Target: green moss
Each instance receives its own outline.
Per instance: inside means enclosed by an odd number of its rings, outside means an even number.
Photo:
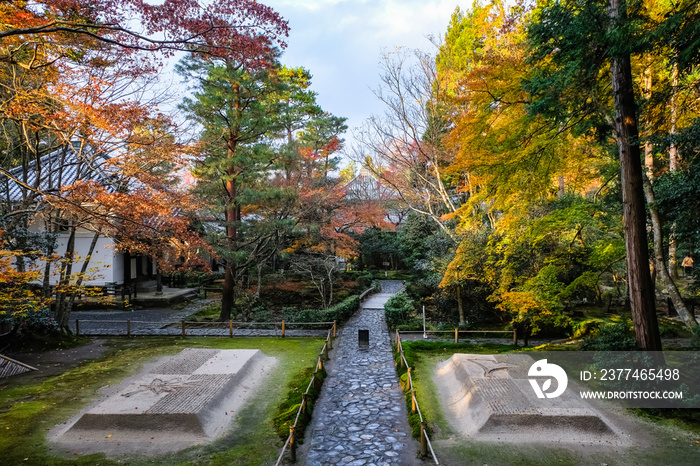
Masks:
[[[445,416],[433,377],[436,365],[448,359],[455,353],[477,353],[490,354],[506,352],[516,348],[505,345],[478,345],[412,341],[403,343],[404,352],[412,370],[412,376],[420,408],[424,418],[428,423],[432,443],[441,464],[482,464],[507,466],[516,465],[522,466],[599,464],[644,465],[654,466],[660,464],[689,465],[697,464],[697,452],[700,447],[700,430],[696,413],[688,409],[681,410],[653,412],[649,410],[637,410],[633,411],[640,419],[639,431],[647,433],[654,441],[630,448],[612,447],[575,446],[566,448],[541,444],[484,442],[463,438],[451,428]],[[417,423],[410,414],[410,397],[406,396],[409,412],[409,421],[416,437],[419,433],[414,427]],[[396,367],[401,374],[402,385],[406,383],[406,370],[399,366]]]
[[[220,317],[221,311],[221,302],[216,302],[218,303],[213,303],[203,308],[197,312],[188,316],[184,320],[191,322],[207,321],[216,320]]]
[[[307,426],[311,419],[316,400],[320,393],[320,388],[326,375],[325,369],[316,372],[316,377],[319,382],[318,385],[310,384],[315,368],[306,368],[296,374],[288,384],[285,398],[283,402],[278,405],[275,415],[273,419],[273,424],[277,433],[282,440],[286,440],[290,432],[290,428],[294,423],[303,399],[303,394],[309,386],[306,407],[306,413],[302,413],[297,421],[295,429],[295,436],[298,444],[303,443],[304,434]]]
[[[3,464],[55,465],[59,466],[72,465],[160,464],[165,465],[181,464],[216,465],[220,464],[255,465],[274,462],[282,445],[272,423],[277,404],[288,397],[284,389],[296,375],[314,366],[323,343],[322,339],[216,338],[191,338],[185,339],[143,337],[130,339],[113,339],[108,341],[110,348],[106,355],[40,382],[22,382],[29,379],[20,375],[3,381],[0,390],[0,448]],[[45,436],[49,429],[71,417],[92,401],[101,387],[117,383],[124,378],[138,372],[143,363],[156,357],[177,353],[185,347],[203,347],[225,349],[260,349],[267,355],[279,358],[279,363],[267,382],[250,402],[236,416],[234,428],[222,438],[207,445],[196,447],[174,454],[146,458],[135,456],[119,460],[106,459],[102,454],[65,458],[57,456],[46,443]]]

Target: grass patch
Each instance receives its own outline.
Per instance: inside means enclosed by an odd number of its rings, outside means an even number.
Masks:
[[[412,376],[420,409],[431,430],[431,441],[441,464],[459,465],[470,464],[497,466],[527,466],[552,465],[575,466],[583,464],[602,464],[655,466],[661,464],[686,465],[696,465],[700,447],[700,432],[695,415],[688,410],[665,411],[657,413],[646,410],[628,411],[625,416],[638,423],[636,429],[644,440],[632,447],[571,445],[564,447],[542,444],[485,442],[463,437],[450,426],[445,415],[433,376],[437,364],[448,359],[455,353],[497,354],[517,350],[514,346],[509,345],[414,341],[407,341],[402,343],[407,361],[412,368]],[[399,367],[402,383],[406,383],[406,370]],[[410,422],[410,397],[407,397]]]
[[[45,466],[84,465],[150,464],[171,465],[216,465],[230,464],[254,466],[274,461],[282,445],[272,423],[277,405],[288,396],[284,387],[315,364],[324,340],[318,339],[280,339],[258,338],[235,339],[215,338],[193,338],[183,339],[148,337],[144,338],[107,340],[111,348],[106,355],[40,382],[22,383],[22,375],[13,377],[11,383],[0,385],[0,448],[3,464],[28,464]],[[262,388],[238,415],[233,429],[223,437],[205,446],[191,448],[182,452],[156,457],[130,457],[126,459],[109,459],[101,454],[65,458],[54,455],[62,452],[52,452],[45,439],[46,432],[57,424],[65,421],[93,400],[100,387],[116,384],[124,378],[136,373],[145,362],[161,356],[174,354],[186,347],[228,349],[260,349],[267,355],[279,358],[279,363]]]
[[[209,305],[203,308],[197,312],[191,315],[187,316],[184,320],[191,322],[210,321],[214,320],[218,320],[221,312],[221,302],[217,302]]]
[[[402,341],[402,346],[404,351],[404,355],[410,367],[414,367],[414,361],[419,358],[427,354],[434,354],[436,353],[444,355],[448,358],[457,353],[468,353],[487,354],[502,353],[522,349],[514,345],[510,345],[491,343],[476,344],[468,343],[461,343],[415,340],[417,341]],[[397,355],[396,362],[399,362]]]

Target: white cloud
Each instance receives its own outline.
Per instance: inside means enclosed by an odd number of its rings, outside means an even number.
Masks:
[[[336,115],[348,117],[350,127],[359,126],[369,116],[383,111],[370,90],[378,87],[379,79],[378,63],[383,49],[399,46],[426,49],[432,47],[426,37],[430,35],[443,37],[450,18],[456,6],[454,0],[434,0],[430,1],[410,0],[261,0],[267,5],[279,12],[289,22],[291,30],[287,49],[282,58],[283,62],[291,66],[303,66],[309,69],[313,75],[313,89],[320,94],[318,99],[324,109]]]

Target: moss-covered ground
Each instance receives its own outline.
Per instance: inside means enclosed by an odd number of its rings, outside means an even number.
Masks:
[[[322,339],[216,338],[189,338],[184,340],[172,338],[145,337],[129,339],[121,338],[108,340],[109,349],[104,356],[42,380],[21,375],[0,381],[0,465],[125,465],[258,465],[274,463],[283,443],[273,425],[273,419],[290,395],[290,381],[303,378],[314,366],[323,343]],[[54,451],[45,439],[48,431],[59,423],[64,422],[93,400],[99,388],[115,383],[137,372],[144,363],[158,357],[174,354],[187,347],[230,349],[260,349],[267,355],[279,358],[279,363],[262,388],[238,415],[231,430],[222,437],[209,444],[158,457],[125,456],[117,459],[107,458],[103,454],[82,455],[78,452]]]
[[[454,466],[463,465],[513,466],[568,465],[640,465],[644,466],[671,465],[697,465],[700,454],[700,430],[697,422],[687,422],[687,416],[675,417],[670,413],[651,413],[647,411],[626,411],[621,415],[652,441],[632,447],[598,448],[594,446],[573,446],[558,447],[541,443],[519,444],[483,442],[463,437],[450,426],[443,410],[437,388],[433,380],[433,374],[438,364],[448,359],[455,353],[469,353],[490,354],[503,353],[516,349],[512,346],[488,344],[481,345],[418,341],[412,342],[404,341],[403,346],[407,361],[412,368],[412,375],[421,412],[429,424],[433,446],[441,464]]]

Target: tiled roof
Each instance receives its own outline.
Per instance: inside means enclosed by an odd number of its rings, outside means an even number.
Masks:
[[[24,167],[20,166],[8,171],[11,177],[0,175],[0,201],[19,202],[28,197],[34,197],[32,190],[28,190],[12,178],[15,178],[30,187],[42,193],[58,193],[62,186],[70,185],[80,180],[92,180],[108,186],[110,190],[114,189],[112,185],[112,177],[105,166],[108,157],[88,151],[88,155],[78,153],[72,146],[66,146],[40,158],[39,163],[34,162],[29,164],[26,171],[26,180],[24,176]]]

